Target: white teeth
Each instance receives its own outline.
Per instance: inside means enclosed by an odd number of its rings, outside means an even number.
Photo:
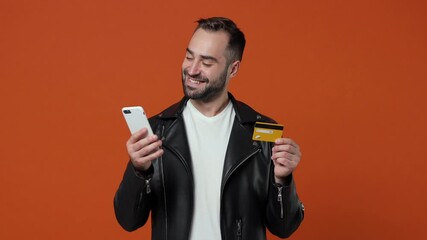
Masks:
[[[192,80],[194,79],[189,79],[189,81],[195,84],[200,84],[201,82],[202,81]]]

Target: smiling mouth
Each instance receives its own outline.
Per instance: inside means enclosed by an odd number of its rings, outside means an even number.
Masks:
[[[205,82],[206,81],[194,79],[189,77],[188,80],[190,83],[195,84],[197,85]]]

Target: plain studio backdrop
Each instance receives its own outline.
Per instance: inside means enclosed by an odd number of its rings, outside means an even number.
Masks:
[[[426,146],[427,18],[425,1],[360,0],[340,1],[329,0],[225,1],[64,0],[25,1],[21,0],[0,0],[0,106],[1,112],[0,139],[0,239],[149,239],[151,229],[149,225],[132,233],[125,232],[116,221],[113,209],[113,198],[128,160],[125,145],[129,132],[120,111],[123,106],[142,105],[151,117],[182,97],[180,69],[187,45],[199,17],[224,16],[232,18],[246,34],[247,46],[238,76],[231,81],[231,90],[236,97],[285,125],[284,136],[293,138],[300,144],[303,154],[301,164],[294,174],[299,194],[306,207],[306,219],[291,239],[423,239],[427,234],[425,223],[427,196],[425,192],[426,178]],[[269,233],[268,239],[278,239]]]

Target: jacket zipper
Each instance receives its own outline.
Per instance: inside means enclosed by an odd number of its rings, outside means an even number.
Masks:
[[[282,192],[283,186],[277,186],[278,192],[278,196],[277,201],[279,202],[280,208],[280,217],[282,220],[284,216],[282,215],[284,215],[283,202]]]
[[[166,145],[163,145],[164,148],[169,150],[170,151],[176,156],[178,157],[178,158],[184,166],[186,170],[190,176],[192,187],[194,190],[194,181],[192,172],[190,167],[179,152],[178,152],[173,148]],[[167,203],[166,196],[165,183],[163,169],[163,159],[161,156],[160,158],[162,178],[162,182],[163,184],[165,211],[166,223],[166,231],[165,236],[166,234],[166,239],[168,239],[167,232],[167,227],[168,229],[167,222],[167,214],[166,201]],[[161,133],[162,139],[163,140],[164,140],[163,137],[164,130],[165,128],[163,124],[162,131],[162,135]]]
[[[260,152],[261,152],[261,148],[258,147],[255,151],[250,154],[245,158],[236,166],[228,172],[224,179],[224,183],[222,187],[220,196],[220,200],[221,208],[220,206],[221,211],[220,215],[222,215],[222,201],[224,189],[227,182],[229,178],[234,172],[237,169],[245,162],[250,158],[256,154]],[[221,235],[223,235],[223,227],[221,223]],[[240,235],[241,233],[241,224],[240,226]],[[237,220],[239,221],[240,220],[241,222],[241,219]],[[240,238],[238,237],[238,239],[242,239]]]
[[[242,220],[240,219],[239,218],[236,222],[237,226],[236,237],[237,235],[237,240],[241,240],[242,238]]]
[[[165,239],[167,240],[168,238],[168,228],[167,221],[168,223],[167,208],[167,204],[166,193],[164,176],[163,163],[163,157],[161,156],[159,160],[161,178],[163,190],[163,197],[165,212]],[[163,141],[164,140],[163,137],[165,127],[163,123],[162,126],[162,127],[160,139]]]
[[[167,145],[163,145],[163,147],[169,150],[178,157],[178,158],[182,163],[186,169],[190,176],[192,180],[192,186],[194,190],[194,185],[192,173],[189,166],[186,163],[183,159],[183,157],[176,151],[172,148],[168,147]],[[166,240],[168,239],[167,232],[167,227],[168,229],[167,222],[167,212],[166,201],[167,203],[166,196],[165,183],[163,171],[163,162],[162,164],[163,159],[164,158],[160,157],[161,162],[161,168],[163,187],[164,195],[165,213],[166,223],[165,221],[166,228],[165,226],[166,230],[165,236],[166,234]]]
[[[145,179],[146,191],[147,194],[151,193],[151,189],[150,185],[151,177],[147,179]]]

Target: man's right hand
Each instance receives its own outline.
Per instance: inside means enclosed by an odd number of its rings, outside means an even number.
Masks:
[[[145,127],[131,135],[129,139],[126,144],[128,154],[133,165],[137,170],[144,171],[149,169],[153,160],[163,155],[163,149],[161,149],[162,141],[158,139],[158,135],[147,136],[148,131]]]

